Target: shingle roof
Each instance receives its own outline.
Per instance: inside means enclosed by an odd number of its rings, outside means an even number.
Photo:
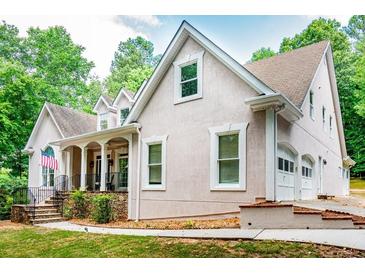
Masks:
[[[124,90],[127,95],[128,95],[132,100],[135,95],[135,93],[131,91],[127,90]]]
[[[307,46],[285,53],[265,59],[244,65],[244,67],[248,70],[272,89],[285,95],[293,103],[300,108],[303,102],[324,52],[330,42],[326,41],[322,41],[317,43]]]
[[[100,95],[104,98],[109,105],[110,106],[112,106],[113,102],[113,99],[107,95],[105,94]]]
[[[82,112],[80,112],[70,108],[57,105],[47,102],[46,105],[54,118],[62,133],[65,137],[69,137],[78,135],[90,132],[96,131],[97,125],[97,119],[96,115],[93,115]]]

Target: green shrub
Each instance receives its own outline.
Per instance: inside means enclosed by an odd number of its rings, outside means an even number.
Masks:
[[[112,219],[112,201],[113,197],[111,195],[105,194],[103,195],[98,195],[93,197],[92,202],[92,210],[91,215],[92,219],[98,223],[107,223],[111,221]]]
[[[20,177],[15,177],[10,175],[11,170],[2,168],[0,170],[0,218],[1,220],[5,219],[9,219],[11,210],[11,208],[13,201],[13,196],[19,188],[27,187],[27,179],[26,177],[18,178]]]
[[[73,216],[72,207],[70,205],[66,204],[64,204],[63,209],[63,217],[67,219],[71,219]]]
[[[77,190],[78,191],[73,192],[70,197],[71,197],[71,201],[73,205],[73,216],[79,218],[85,218],[87,214],[88,200],[85,192],[84,192]]]

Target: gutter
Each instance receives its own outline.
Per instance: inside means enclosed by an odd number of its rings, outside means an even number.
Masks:
[[[140,183],[141,185],[140,178],[140,173],[141,167],[140,169],[141,163],[141,134],[139,128],[137,128],[138,140],[138,146],[137,151],[138,149],[137,164],[137,184],[136,203],[136,220],[134,221],[138,222],[140,217]]]

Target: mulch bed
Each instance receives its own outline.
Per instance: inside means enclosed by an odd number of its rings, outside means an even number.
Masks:
[[[209,220],[154,220],[149,221],[145,220],[137,222],[133,221],[118,221],[112,222],[105,224],[99,224],[89,219],[74,219],[68,220],[72,223],[82,225],[104,227],[116,228],[141,229],[164,229],[168,230],[187,229],[206,229],[229,228],[240,228],[238,216],[231,218]]]

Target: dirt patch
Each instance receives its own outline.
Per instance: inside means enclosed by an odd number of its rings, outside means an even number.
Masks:
[[[96,226],[101,227],[124,228],[133,229],[131,228],[140,229],[167,229],[171,230],[180,229],[206,229],[229,228],[240,228],[238,216],[231,218],[209,220],[164,220],[142,221],[137,222],[133,221],[119,221],[111,222],[107,224],[98,224],[93,221],[89,219],[71,219],[70,222],[81,225]]]
[[[19,223],[14,223],[9,220],[4,220],[6,221],[0,221],[0,230],[11,229],[21,229],[27,226]]]

